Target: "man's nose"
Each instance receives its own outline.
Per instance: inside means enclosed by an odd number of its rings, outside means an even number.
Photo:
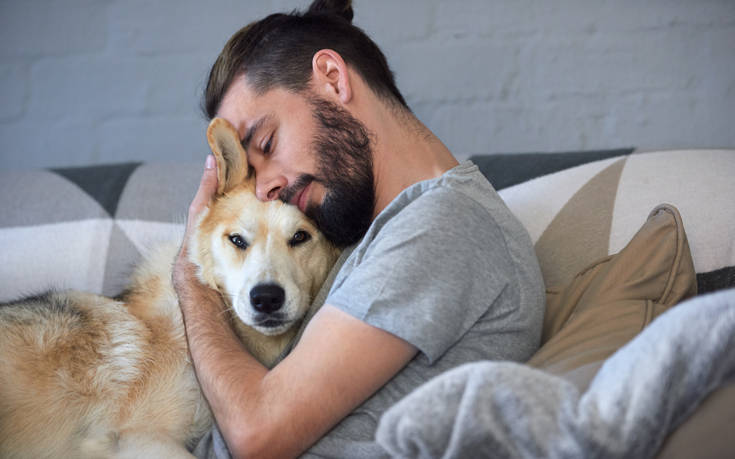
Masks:
[[[278,198],[281,190],[288,184],[287,179],[281,175],[274,175],[270,176],[263,174],[256,174],[256,197],[262,201],[267,201],[274,200]]]

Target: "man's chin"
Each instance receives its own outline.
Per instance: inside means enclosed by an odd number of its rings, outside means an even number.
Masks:
[[[310,217],[324,235],[326,239],[336,246],[342,248],[355,244],[363,237],[370,225],[370,219],[357,218],[353,215],[349,217],[343,216],[338,216],[327,213],[323,213],[319,207],[315,206],[307,208],[306,215]]]

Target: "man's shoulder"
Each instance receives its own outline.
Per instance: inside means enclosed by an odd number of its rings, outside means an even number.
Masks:
[[[388,228],[407,225],[415,229],[434,227],[454,226],[458,225],[481,226],[494,225],[497,218],[504,218],[505,205],[489,183],[476,180],[458,182],[451,180],[438,180],[423,185],[400,197],[391,211],[382,222],[377,222]]]
[[[438,245],[458,253],[462,253],[468,250],[478,250],[482,252],[497,249],[497,245],[504,245],[507,229],[503,223],[505,217],[496,212],[496,199],[501,202],[493,192],[485,197],[482,193],[468,194],[467,188],[447,186],[436,184],[407,199],[403,205],[395,207],[390,215],[384,215],[382,219],[377,219],[358,249],[359,252],[397,256],[415,257],[417,251],[422,253],[426,250],[436,253]],[[493,241],[492,247],[487,245],[486,241]]]
[[[394,215],[404,212],[424,212],[428,216],[439,214],[447,210],[479,211],[483,209],[487,212],[502,201],[490,184],[474,165],[464,163],[439,177],[415,184],[399,195],[393,203]]]
[[[473,252],[486,255],[490,252],[496,254],[505,252],[506,240],[516,238],[515,234],[523,231],[503,202],[482,174],[473,170],[477,168],[470,163],[464,170],[453,171],[438,178],[416,184],[405,190],[376,217],[368,231],[356,248],[352,258],[357,263],[376,256],[405,257],[413,259],[417,254],[427,252],[435,253],[439,246],[450,249],[455,253]]]
[[[424,191],[402,207],[392,218],[392,223],[407,223],[414,226],[429,224],[449,224],[461,222],[467,220],[478,220],[487,223],[493,220],[489,205],[495,197],[489,196],[483,196],[478,193],[472,194],[463,189],[443,186],[436,186]]]

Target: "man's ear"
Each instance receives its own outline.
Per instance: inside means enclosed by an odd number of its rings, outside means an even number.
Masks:
[[[318,92],[324,91],[329,95],[336,96],[343,103],[349,102],[352,98],[352,88],[347,66],[340,54],[333,50],[329,49],[321,49],[314,54],[312,62],[313,81]]]
[[[249,169],[246,152],[239,141],[239,135],[233,126],[226,120],[222,118],[214,118],[210,123],[207,130],[207,140],[216,160],[217,165],[218,183],[217,195],[224,194],[236,186],[243,184],[254,190],[254,179],[249,173]]]

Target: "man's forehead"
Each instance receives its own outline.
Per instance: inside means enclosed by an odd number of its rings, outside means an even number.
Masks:
[[[241,136],[258,118],[256,113],[258,108],[259,96],[248,85],[243,77],[234,80],[226,92],[215,116],[226,119],[234,126]]]
[[[234,126],[241,138],[249,141],[257,129],[268,123],[277,121],[277,112],[274,107],[283,106],[283,98],[287,96],[286,91],[278,88],[271,89],[262,94],[258,94],[243,78],[239,78],[230,85],[215,116],[225,118]]]

